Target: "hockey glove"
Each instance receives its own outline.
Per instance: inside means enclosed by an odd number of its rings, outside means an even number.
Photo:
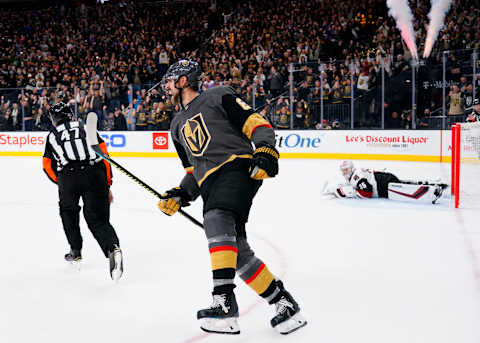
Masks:
[[[181,207],[185,207],[189,206],[190,197],[186,191],[181,187],[176,187],[162,194],[162,197],[166,197],[168,199],[163,199],[158,202],[158,208],[164,213],[169,216],[175,214]]]
[[[354,198],[356,197],[356,193],[354,188],[350,185],[344,185],[337,187],[334,191],[334,193],[337,198]]]
[[[278,173],[278,164],[279,152],[273,146],[265,145],[257,147],[253,154],[252,164],[250,168],[250,176],[254,179],[259,180],[268,178],[276,176]]]

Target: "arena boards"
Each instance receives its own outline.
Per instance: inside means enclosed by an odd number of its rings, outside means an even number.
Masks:
[[[310,159],[341,159],[403,161],[434,162],[451,162],[450,149],[451,131],[423,130],[402,130],[374,131],[360,130],[356,131],[344,130],[304,131],[276,130],[276,145],[283,158]],[[110,131],[101,133],[102,138],[106,141],[111,157],[177,157],[169,132],[153,132],[149,131],[137,132]],[[46,132],[0,132],[0,156],[41,156],[45,142]]]

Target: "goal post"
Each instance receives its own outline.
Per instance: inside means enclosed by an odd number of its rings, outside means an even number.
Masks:
[[[475,208],[480,205],[480,122],[472,123],[457,123],[452,126],[452,145],[451,154],[452,158],[451,171],[451,191],[455,201],[455,208],[464,207],[471,207]]]

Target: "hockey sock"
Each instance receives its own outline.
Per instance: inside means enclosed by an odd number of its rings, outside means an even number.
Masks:
[[[238,243],[239,250],[238,265],[238,274],[246,284],[267,301],[270,302],[280,293],[280,289],[278,288],[273,275],[262,261],[255,256],[245,238],[239,236]]]
[[[208,243],[211,260],[211,264],[213,276],[213,283],[214,287],[213,294],[222,294],[232,292],[235,287],[234,283],[234,279],[236,271],[238,250],[237,246],[235,228],[235,218],[233,212],[216,209],[207,212],[204,217],[204,221],[205,231],[208,239]]]

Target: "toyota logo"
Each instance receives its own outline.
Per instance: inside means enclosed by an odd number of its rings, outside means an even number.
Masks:
[[[165,137],[161,136],[157,136],[156,138],[155,136],[154,143],[159,146],[163,146],[163,145],[167,144],[167,139]]]

